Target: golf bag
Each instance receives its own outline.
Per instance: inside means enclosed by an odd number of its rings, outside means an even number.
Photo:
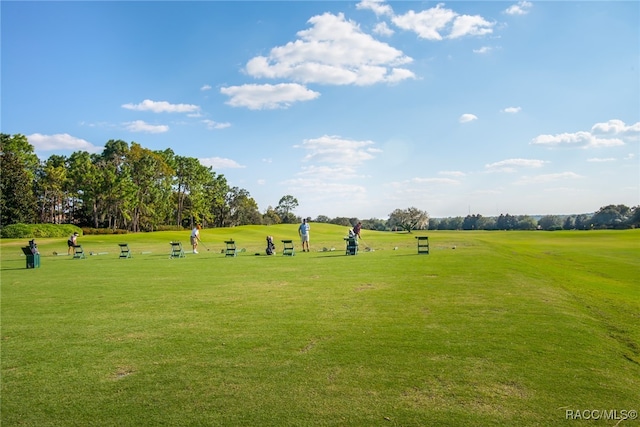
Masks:
[[[271,255],[275,254],[275,243],[274,245],[272,236],[267,236],[266,240],[267,242],[266,253],[267,255]]]

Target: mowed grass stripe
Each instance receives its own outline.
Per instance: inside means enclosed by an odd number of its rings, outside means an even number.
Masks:
[[[185,234],[159,233],[126,236],[131,246],[151,248],[152,253],[120,261],[115,252],[80,260],[45,255],[40,269],[26,270],[11,241],[2,241],[2,425],[560,425],[566,422],[564,408],[634,408],[640,383],[637,322],[639,309],[637,232],[542,233],[430,232],[431,255],[416,255],[415,234],[367,233],[362,237],[376,251],[345,257],[342,227],[312,225],[312,248],[335,247],[333,252],[298,253],[293,257],[264,257],[264,236],[294,232],[285,226],[205,231],[207,246],[221,249],[226,236],[234,237],[246,251],[231,259],[214,250],[169,261],[169,242]],[[121,236],[84,236],[84,246],[112,248]],[[60,246],[59,240],[38,242],[43,256]]]

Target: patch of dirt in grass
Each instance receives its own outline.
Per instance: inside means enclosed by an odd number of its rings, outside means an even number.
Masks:
[[[354,290],[359,291],[363,291],[368,290],[375,289],[375,286],[372,284],[363,284],[361,285]]]
[[[448,408],[464,408],[468,411],[508,419],[515,416],[521,415],[522,400],[527,400],[530,396],[529,390],[515,382],[490,382],[479,384],[472,384],[463,382],[457,383],[447,379],[439,378],[434,378],[422,387],[414,387],[403,392],[402,396],[405,403],[414,408],[435,408],[439,409]]]
[[[530,397],[530,394],[525,387],[513,381],[501,382],[484,384],[476,388],[483,396],[486,396],[492,399],[496,398],[500,400],[512,398],[521,399],[526,399]]]
[[[109,376],[113,380],[119,380],[128,376],[134,373],[136,371],[130,366],[120,366],[115,369],[115,371]]]
[[[312,339],[306,346],[299,350],[299,353],[304,354],[308,353],[309,352],[316,346],[318,340]]]
[[[149,338],[149,335],[144,333],[138,332],[133,332],[125,334],[116,336],[116,335],[105,336],[105,340],[111,342],[119,342],[138,341]]]

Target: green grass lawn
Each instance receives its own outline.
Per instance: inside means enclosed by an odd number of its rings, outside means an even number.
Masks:
[[[27,240],[1,240],[1,426],[473,426],[638,425],[638,420],[568,420],[567,411],[623,411],[640,410],[640,230],[572,232],[452,232],[388,233],[364,231],[361,247],[374,249],[345,257],[344,227],[311,223],[311,252],[282,257],[280,239],[294,239],[298,248],[296,225],[258,226],[203,230],[199,255],[189,253],[188,232],[165,232],[116,236],[80,236],[87,258],[80,260],[66,256],[66,239],[40,239],[41,268],[27,270],[20,249]],[[417,255],[415,235],[429,235],[431,254]],[[169,259],[171,240],[183,241],[186,258]],[[220,254],[231,237],[243,251],[234,258]],[[264,256],[266,235],[273,235],[279,252],[274,256]],[[119,259],[118,242],[129,242],[133,259]]]

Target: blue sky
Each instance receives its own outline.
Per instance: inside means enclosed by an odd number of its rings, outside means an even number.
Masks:
[[[393,209],[414,206],[436,217],[473,215],[589,213],[607,204],[640,205],[640,3],[635,1],[587,2],[515,1],[419,2],[363,1],[39,2],[1,2],[2,57],[1,132],[26,135],[42,161],[54,154],[68,155],[77,150],[100,152],[108,139],[132,140],[151,150],[173,149],[178,155],[194,157],[227,177],[229,184],[248,190],[263,212],[286,194],[298,198],[298,216],[386,218]]]

